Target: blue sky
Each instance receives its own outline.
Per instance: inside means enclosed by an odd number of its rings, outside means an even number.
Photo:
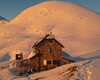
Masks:
[[[13,19],[17,16],[18,16],[19,12],[20,13],[27,8],[40,3],[46,1],[54,1],[52,0],[0,0],[0,16],[2,16],[8,19],[8,20],[12,20]],[[90,9],[99,13],[100,13],[100,0],[55,0],[58,1],[66,1],[74,3],[82,6],[86,8]]]

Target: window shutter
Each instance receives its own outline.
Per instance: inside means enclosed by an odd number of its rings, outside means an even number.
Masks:
[[[53,49],[51,48],[49,48],[48,51],[48,53],[53,53]]]
[[[44,62],[44,65],[47,65],[47,60],[44,60],[43,64]]]

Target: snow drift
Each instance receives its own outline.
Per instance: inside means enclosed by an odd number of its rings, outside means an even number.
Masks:
[[[7,59],[7,60],[14,59],[14,57],[17,51],[19,50],[23,52],[25,56],[28,56],[28,53],[33,50],[31,48],[34,43],[35,42],[46,33],[50,32],[51,30],[54,35],[55,35],[56,39],[62,43],[62,44],[66,47],[62,50],[65,51],[71,55],[74,56],[76,56],[94,51],[100,49],[100,26],[100,15],[94,12],[77,5],[68,2],[58,1],[50,1],[42,3],[31,7],[25,10],[14,19],[8,23],[3,26],[0,26],[0,61],[7,61],[2,57],[6,57]],[[7,56],[5,56],[6,54]]]

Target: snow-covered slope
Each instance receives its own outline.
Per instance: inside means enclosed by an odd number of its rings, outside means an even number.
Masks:
[[[84,8],[74,4],[68,2],[58,1],[49,1],[47,2],[41,3],[37,5],[31,7],[25,10],[20,14],[13,20],[3,26],[0,27],[0,61],[5,61],[10,59],[11,58],[15,59],[14,58],[13,56],[15,56],[14,54],[19,50],[20,50],[25,54],[27,54],[24,56],[28,56],[28,53],[33,50],[31,48],[35,41],[39,39],[41,37],[46,33],[50,31],[52,31],[58,41],[59,40],[65,47],[63,50],[70,54],[70,55],[75,56],[94,51],[100,49],[100,21],[100,15],[96,13]]]
[[[99,77],[100,71],[100,51],[96,51],[91,53],[90,54],[85,54],[84,57],[87,57],[87,55],[89,56],[89,59],[85,59],[85,60],[74,63],[68,64],[62,66],[51,70],[45,71],[38,73],[27,74],[29,75],[27,76],[18,76],[18,74],[17,69],[13,68],[9,68],[1,69],[0,72],[0,80],[100,80],[100,75]],[[2,64],[3,66],[4,64],[4,63]],[[94,57],[97,56],[99,57]],[[5,64],[7,65],[6,62]],[[91,55],[92,53],[92,57]],[[16,62],[15,60],[14,62]],[[7,63],[9,63],[8,61]],[[1,67],[1,63],[0,66]],[[98,54],[95,54],[96,53]]]

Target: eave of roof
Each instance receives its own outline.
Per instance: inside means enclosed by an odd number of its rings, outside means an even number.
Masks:
[[[47,34],[45,35],[38,40],[33,46],[32,48],[36,47],[42,40],[46,39],[49,35],[50,34]],[[53,39],[57,42],[64,48],[64,47],[59,41],[54,38]]]
[[[63,59],[72,61],[73,62],[77,62],[73,59],[62,57]]]

